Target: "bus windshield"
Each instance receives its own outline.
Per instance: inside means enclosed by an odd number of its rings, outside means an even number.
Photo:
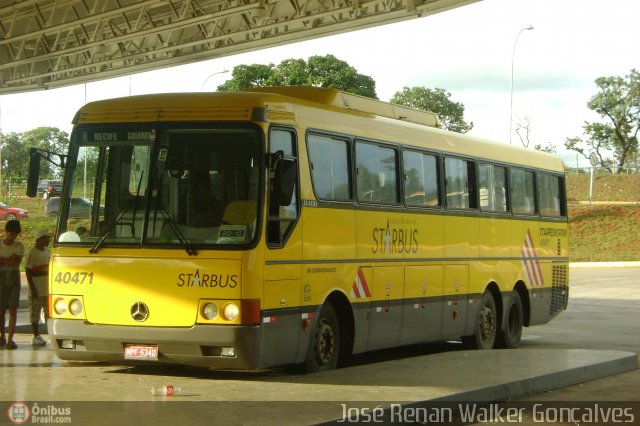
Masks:
[[[60,211],[58,243],[88,244],[92,253],[103,247],[117,245],[174,246],[194,255],[197,246],[249,244],[253,240],[257,224],[260,181],[259,160],[261,135],[258,129],[251,127],[230,127],[202,128],[105,125],[99,127],[79,126],[74,130],[71,144],[67,188],[64,202],[67,208]],[[79,198],[89,199],[88,206],[81,212],[75,212],[73,200]]]

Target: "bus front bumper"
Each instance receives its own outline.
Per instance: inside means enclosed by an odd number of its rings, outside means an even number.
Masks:
[[[83,321],[50,318],[47,323],[52,347],[58,357],[64,360],[85,361],[103,361],[117,363],[158,363],[177,364],[227,369],[253,369],[262,368],[259,364],[260,355],[261,329],[259,325],[233,326],[209,325],[195,325],[189,328],[167,327],[134,327],[90,324]],[[158,349],[155,357],[144,358],[131,358],[130,354],[125,357],[125,349],[129,346]]]

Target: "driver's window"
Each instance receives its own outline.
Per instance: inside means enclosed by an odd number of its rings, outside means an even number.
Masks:
[[[269,247],[282,247],[291,233],[299,216],[299,212],[297,174],[297,163],[296,136],[294,130],[279,128],[272,128],[270,132],[270,153],[274,154],[280,151],[284,154],[284,158],[290,160],[294,160],[295,172],[291,174],[286,178],[293,179],[293,192],[290,200],[282,200],[279,194],[281,188],[276,188],[279,180],[273,167],[270,171],[269,188],[269,214],[267,234]]]

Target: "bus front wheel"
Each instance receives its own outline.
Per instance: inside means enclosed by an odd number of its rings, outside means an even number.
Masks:
[[[518,292],[514,291],[513,295],[510,299],[506,308],[507,315],[505,327],[500,332],[497,337],[496,344],[496,348],[514,348],[518,347],[521,340],[523,328],[523,311],[521,299]]]
[[[340,332],[338,320],[334,309],[331,304],[324,304],[321,310],[312,334],[306,361],[306,368],[307,372],[315,372],[336,369],[338,361],[340,346]]]
[[[491,292],[486,290],[483,295],[476,318],[474,330],[474,334],[462,338],[463,343],[470,349],[489,349],[493,348],[496,338],[498,327],[498,319],[496,305],[494,298]]]

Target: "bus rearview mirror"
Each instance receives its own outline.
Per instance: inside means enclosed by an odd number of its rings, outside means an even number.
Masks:
[[[37,149],[38,148],[31,148],[29,152],[29,171],[27,185],[26,195],[32,198],[36,196],[39,177],[40,171],[40,162],[41,156]]]

